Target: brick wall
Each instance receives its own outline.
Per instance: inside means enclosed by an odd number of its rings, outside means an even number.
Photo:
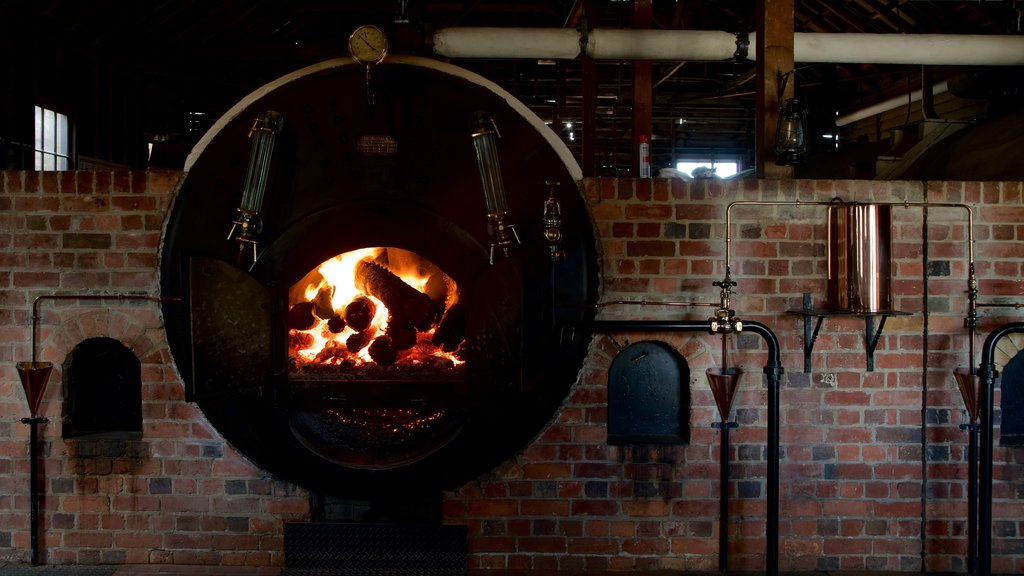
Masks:
[[[966,433],[960,430],[962,402],[950,372],[966,364],[967,210],[952,208],[929,208],[905,208],[894,209],[894,307],[911,315],[889,317],[874,355],[875,371],[867,371],[862,319],[826,318],[812,350],[812,371],[804,373],[803,316],[786,313],[801,308],[803,293],[811,293],[815,307],[825,304],[827,222],[822,206],[736,206],[732,209],[731,267],[739,295],[733,304],[740,318],[766,323],[780,338],[783,360],[780,561],[781,570],[836,570],[963,571],[966,552]],[[445,505],[449,521],[469,524],[476,567],[587,570],[715,570],[718,565],[719,432],[710,425],[720,419],[703,372],[721,364],[721,341],[701,333],[598,334],[579,382],[549,427],[519,456],[492,473],[450,495]],[[735,201],[818,202],[837,197],[853,201],[969,204],[975,209],[976,260],[982,302],[1006,296],[1024,297],[1020,266],[1024,257],[1022,183],[803,181],[695,182],[597,179],[584,182],[603,250],[603,300],[717,302],[718,293],[711,283],[724,277],[726,206]],[[668,342],[682,353],[691,367],[691,443],[676,447],[611,447],[605,444],[607,370],[617,351],[645,338]],[[730,436],[730,569],[758,570],[764,563],[766,397],[764,344],[754,335],[741,335],[728,344],[729,365],[745,369],[732,413],[739,426]],[[994,570],[1012,573],[1024,572],[1024,480],[1021,450],[996,447]],[[627,305],[602,308],[602,318],[707,319],[710,309]],[[1013,318],[1013,309],[984,308],[977,340],[979,350],[986,332]]]
[[[283,521],[308,517],[308,499],[302,490],[271,478],[228,446],[193,404],[184,402],[184,387],[170,358],[158,303],[146,301],[46,300],[39,302],[38,360],[52,361],[55,367],[38,413],[50,421],[41,427],[40,491],[45,494],[40,513],[39,562],[47,564],[202,564],[267,566],[282,564]],[[31,359],[31,312],[36,296],[58,293],[93,294],[158,294],[157,265],[164,217],[183,174],[176,172],[90,172],[64,173],[0,172],[0,375],[0,562],[26,562],[30,559],[28,426],[19,420],[29,414],[14,363]],[[62,440],[61,365],[77,344],[92,337],[111,337],[125,344],[141,361],[143,400],[143,438]]]
[[[863,320],[826,318],[811,353],[812,371],[804,373],[803,317],[792,313],[807,292],[820,307],[825,296],[825,218],[822,206],[733,206],[730,230],[732,276],[739,283],[733,305],[741,319],[763,322],[777,334],[783,350],[780,566],[783,570],[839,570],[964,571],[966,502],[966,433],[960,430],[962,404],[950,371],[969,362],[966,333],[967,243],[966,211],[953,208],[894,208],[894,306],[910,314],[888,318],[874,355],[875,371],[867,371]],[[43,445],[42,561],[49,564],[139,563],[281,565],[283,522],[309,517],[306,491],[276,480],[233,451],[184,395],[155,303],[48,301],[40,307],[39,358],[57,365],[41,406]],[[702,373],[721,364],[721,339],[699,333],[597,333],[583,371],[561,410],[528,448],[490,473],[444,496],[445,522],[469,525],[472,567],[481,569],[644,570],[715,570],[718,559],[719,432],[710,425],[720,419]],[[0,561],[28,561],[28,427],[18,421],[28,413],[14,364],[31,357],[31,310],[34,297],[59,292],[156,294],[161,228],[181,172],[63,173],[0,172],[0,545]],[[735,201],[822,202],[836,196],[855,201],[967,204],[975,208],[974,240],[981,301],[1024,301],[1024,183],[809,181],[698,182],[596,179],[583,182],[602,248],[602,300],[718,302],[714,282],[724,276],[726,206]],[[608,446],[605,439],[607,369],[622,346],[644,339],[663,340],[681,352],[691,369],[690,442],[670,447]],[[141,441],[72,441],[61,439],[61,364],[77,343],[92,336],[111,336],[128,346],[143,363],[144,432]],[[730,568],[755,570],[763,565],[765,534],[765,346],[756,335],[742,334],[727,339],[729,365],[745,369],[732,413],[730,468]],[[1024,451],[995,447],[994,570],[1024,573]],[[623,305],[602,308],[601,318],[706,319],[712,308]],[[977,347],[989,330],[1016,317],[1013,308],[982,308]]]

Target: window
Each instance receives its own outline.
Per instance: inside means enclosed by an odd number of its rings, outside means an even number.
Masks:
[[[35,106],[35,115],[34,170],[69,170],[69,132],[67,116],[47,109]]]
[[[724,178],[735,175],[738,171],[738,162],[718,162],[710,161],[688,162],[678,162],[676,167],[678,171],[690,174],[695,177],[708,177],[700,175],[709,174],[719,177]],[[696,170],[701,167],[705,170]]]

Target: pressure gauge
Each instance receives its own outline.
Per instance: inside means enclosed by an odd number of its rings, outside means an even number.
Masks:
[[[380,63],[386,57],[388,49],[388,40],[383,30],[373,25],[363,25],[356,29],[349,38],[348,45],[350,53],[353,59],[362,64],[369,66]]]

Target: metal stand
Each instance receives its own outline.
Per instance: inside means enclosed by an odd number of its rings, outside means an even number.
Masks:
[[[39,560],[38,538],[39,510],[38,473],[37,425],[49,422],[45,417],[21,418],[22,423],[30,426],[29,446],[30,468],[30,535],[31,555],[30,562],[32,566],[39,566]]]
[[[719,571],[725,574],[728,570],[728,536],[729,514],[728,510],[729,504],[729,429],[739,427],[737,422],[717,422],[711,424],[712,428],[721,430],[720,453],[720,518],[719,541]]]

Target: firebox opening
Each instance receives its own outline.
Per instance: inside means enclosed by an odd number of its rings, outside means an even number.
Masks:
[[[288,314],[289,372],[293,377],[304,380],[333,379],[371,379],[404,380],[428,376],[435,380],[458,377],[464,362],[461,349],[464,338],[464,321],[456,282],[430,261],[414,252],[392,247],[369,247],[342,253],[320,264],[291,286],[288,296]]]
[[[587,202],[577,187],[582,173],[568,149],[530,109],[476,74],[433,59],[397,55],[374,69],[375,114],[338,114],[342,110],[366,110],[366,69],[343,58],[309,67],[255,91],[220,120],[193,152],[169,215],[161,255],[161,294],[180,297],[182,304],[163,306],[168,341],[187,393],[215,429],[250,460],[283,479],[326,494],[370,500],[408,493],[428,494],[462,485],[516,454],[549,423],[578,377],[589,351],[590,331],[575,324],[593,319],[599,284],[597,246]],[[290,349],[289,309],[303,301],[295,315],[328,323],[351,299],[315,313],[316,293],[306,296],[307,275],[326,260],[367,247],[399,247],[441,269],[449,297],[426,329],[414,327],[417,338],[434,329],[430,342],[452,358],[433,360],[430,374],[405,373],[398,353],[388,366],[375,362],[311,365]],[[273,109],[289,120],[276,143],[268,185],[258,257],[251,267],[237,266],[238,244],[224,238],[225,224],[236,212],[246,173],[252,117]],[[489,263],[487,219],[471,138],[463,128],[474,110],[486,110],[500,128],[503,187],[516,192],[506,208],[522,242],[504,259]],[[560,249],[565,258],[552,262],[540,212],[553,193],[543,182],[560,182],[553,190],[561,205]],[[360,151],[361,136],[389,134],[397,144],[393,156],[371,156]],[[386,248],[388,264],[402,252]]]
[[[141,363],[131,350],[113,338],[99,337],[88,339],[78,344],[70,354],[65,365],[64,395],[66,412],[62,432],[64,438],[123,438],[134,439],[142,437],[142,400]]]

